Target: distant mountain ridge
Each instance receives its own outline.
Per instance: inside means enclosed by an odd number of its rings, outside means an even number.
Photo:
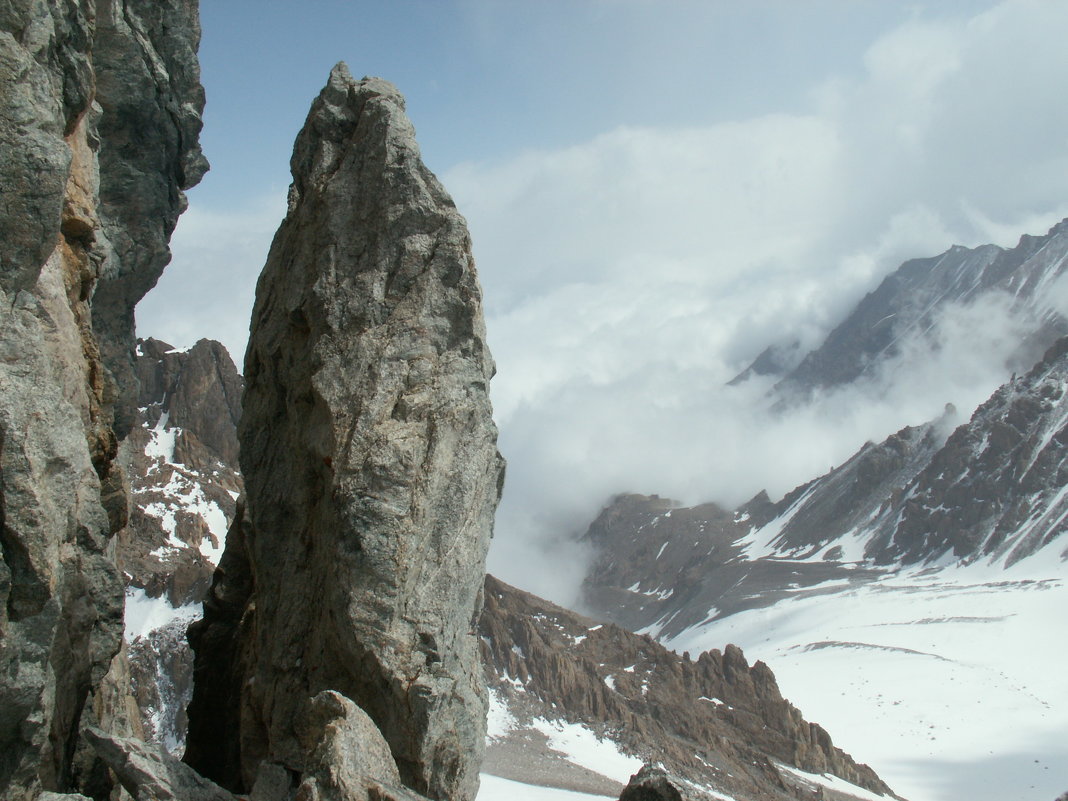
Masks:
[[[640,630],[671,636],[706,619],[769,603],[833,579],[864,580],[892,566],[993,558],[1008,566],[1035,553],[1068,532],[1068,340],[1060,339],[1031,371],[1006,383],[964,423],[953,429],[956,412],[950,408],[941,419],[902,430],[878,444],[868,443],[844,464],[794,490],[775,504],[762,493],[733,512],[711,503],[688,508],[655,496],[623,495],[614,499],[590,526],[585,537],[597,553],[584,582],[584,603],[588,613]]]
[[[1025,371],[1056,338],[1068,334],[1068,319],[1049,304],[1048,291],[1068,270],[1068,220],[1063,220],[1043,236],[1023,235],[1016,247],[1007,250],[991,244],[969,249],[958,245],[935,257],[909,260],[884,279],[876,289],[866,295],[820,346],[797,361],[796,345],[768,348],[730,384],[738,383],[753,375],[781,376],[773,388],[773,395],[787,404],[808,398],[815,392],[849,384],[871,373],[900,352],[900,344],[911,336],[926,336],[938,327],[940,315],[953,305],[968,304],[997,292],[1008,297],[1015,312],[1028,317],[1031,331],[1011,357],[1008,370]]]

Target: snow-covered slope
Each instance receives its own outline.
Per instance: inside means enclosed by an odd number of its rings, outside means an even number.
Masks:
[[[913,801],[1001,801],[1048,801],[1068,786],[1068,682],[1061,671],[1068,658],[1068,580],[1058,542],[1007,569],[989,561],[939,568],[915,568],[839,588],[824,595],[788,599],[690,628],[665,643],[676,650],[696,650],[725,642],[736,643],[774,668],[783,691],[835,733],[842,748],[864,755],[896,791]]]

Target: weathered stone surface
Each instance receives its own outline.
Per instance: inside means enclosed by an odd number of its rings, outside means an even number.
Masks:
[[[364,801],[377,797],[420,798],[414,794],[405,791],[388,744],[367,714],[350,700],[333,691],[324,691],[311,700],[298,727],[298,735],[306,752],[310,755],[296,795],[303,801]]]
[[[88,728],[84,736],[100,756],[117,775],[123,786],[137,801],[237,801],[235,796],[207,779],[157,745],[148,744],[138,740],[111,736],[96,728]]]
[[[125,525],[128,501],[121,472],[112,468],[117,446],[113,422],[131,409],[118,405],[106,355],[102,358],[97,316],[131,320],[137,288],[110,303],[100,291],[106,282],[144,285],[147,272],[138,248],[165,241],[174,221],[152,220],[149,212],[164,205],[177,215],[183,200],[170,177],[175,162],[190,162],[181,184],[195,180],[196,127],[200,109],[195,52],[196,2],[19,2],[0,6],[0,242],[0,524],[3,560],[0,571],[0,791],[9,799],[35,798],[39,790],[106,789],[107,779],[77,744],[79,726],[91,719],[117,731],[130,728],[121,652],[123,584],[113,560],[111,535]],[[140,148],[151,152],[148,184],[137,192],[116,176]],[[125,235],[121,216],[102,197],[118,193],[141,229],[123,250],[111,246]],[[108,93],[108,81],[136,70],[153,75],[153,84]],[[153,150],[153,142],[180,127],[180,146],[161,155]],[[118,101],[151,116],[136,120],[118,111]],[[159,104],[181,106],[180,122]],[[141,24],[165,15],[167,24]]]
[[[208,774],[230,782],[234,766],[213,764],[226,748],[219,736],[240,733],[240,783],[247,788],[264,759],[302,773],[309,757],[296,732],[307,697],[332,688],[364,708],[388,742],[404,785],[433,798],[473,798],[484,739],[486,705],[474,627],[480,607],[485,556],[503,475],[487,391],[494,366],[485,345],[481,299],[465,224],[444,189],[423,165],[397,89],[377,78],[355,82],[340,64],[314,105],[294,148],[289,212],[278,233],[259,284],[246,363],[246,389],[240,426],[241,464],[247,491],[246,567],[221,565],[213,594],[231,598],[230,577],[253,585],[242,611],[208,603],[205,622],[192,636],[197,662],[187,761]],[[238,719],[219,720],[231,707],[197,703],[197,694],[222,699],[236,687],[240,693]],[[238,645],[226,645],[228,627]]]
[[[96,58],[97,100],[105,112],[100,120],[100,219],[113,253],[104,264],[93,301],[93,323],[103,358],[117,385],[116,430],[121,439],[132,425],[137,388],[133,373],[135,304],[154,286],[170,258],[169,240],[178,218],[187,206],[183,191],[196,185],[209,167],[198,143],[204,99],[196,53],[200,37],[198,0],[97,0],[95,47],[108,53],[107,59]]]

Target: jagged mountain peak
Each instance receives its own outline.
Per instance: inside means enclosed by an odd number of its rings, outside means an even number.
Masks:
[[[1055,339],[1068,333],[1068,319],[1050,305],[1049,288],[1063,275],[1068,264],[1068,220],[1064,220],[1040,236],[1023,235],[1014,249],[985,244],[971,249],[957,244],[938,256],[907,260],[855,306],[848,316],[829,333],[821,345],[800,359],[772,359],[777,350],[769,349],[730,383],[738,383],[756,374],[782,376],[772,391],[780,406],[809,400],[813,394],[875,376],[889,361],[899,355],[904,343],[936,335],[941,318],[949,309],[974,303],[981,298],[1003,295],[1028,332],[1004,366],[1006,372],[1026,370]],[[775,369],[776,363],[786,369]]]

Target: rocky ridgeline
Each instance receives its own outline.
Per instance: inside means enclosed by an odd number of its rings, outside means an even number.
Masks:
[[[234,792],[251,788],[266,772],[281,770],[328,798],[333,791],[313,778],[321,742],[308,734],[311,697],[330,689],[344,700],[330,707],[344,724],[381,730],[402,785],[435,799],[468,799],[475,793],[485,731],[486,701],[474,627],[480,612],[484,562],[503,476],[487,392],[494,367],[485,344],[481,300],[465,222],[436,178],[423,166],[400,93],[378,78],[356,82],[340,64],[312,108],[294,147],[289,212],[277,234],[259,284],[245,366],[245,392],[238,440],[247,501],[231,530],[203,620],[189,633],[197,659],[186,761]]]
[[[565,787],[584,786],[591,791],[620,791],[622,787],[596,787],[537,744],[535,735],[521,723],[537,717],[578,722],[619,744],[624,751],[667,769],[678,787],[689,788],[695,798],[710,798],[715,791],[739,799],[795,799],[793,775],[776,767],[785,764],[813,774],[831,773],[875,793],[891,792],[870,767],[858,764],[834,745],[826,730],[804,720],[800,712],[781,696],[771,669],[759,662],[750,667],[737,647],[700,654],[695,660],[666,650],[647,636],[639,636],[611,623],[601,625],[487,576],[485,609],[480,626],[488,683],[520,725],[489,745],[486,770],[520,780],[537,771],[536,760],[546,763],[542,773]]]
[[[74,0],[61,4],[11,2],[0,7],[0,239],[5,245],[0,267],[0,514],[3,560],[0,570],[0,704],[0,787],[6,799],[34,799],[39,792],[81,789],[101,797],[110,792],[111,780],[80,734],[91,724],[126,735],[138,731],[122,647],[123,581],[113,559],[114,536],[126,526],[129,500],[123,472],[115,463],[118,444],[137,412],[132,374],[134,305],[155,282],[168,259],[168,238],[185,203],[182,191],[197,183],[207,166],[197,144],[203,100],[196,57],[199,32],[196,2],[129,0],[123,4]]]

